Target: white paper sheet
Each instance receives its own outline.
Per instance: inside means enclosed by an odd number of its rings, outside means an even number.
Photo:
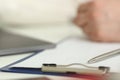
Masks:
[[[22,62],[12,66],[13,67],[30,67],[39,68],[41,67],[43,63],[54,63],[64,65],[72,63],[81,63],[86,64],[92,66],[107,66],[111,67],[111,71],[115,72],[119,72],[120,71],[119,66],[120,68],[120,56],[118,56],[102,61],[98,63],[92,64],[87,64],[87,61],[92,58],[103,53],[108,52],[112,50],[120,48],[120,44],[118,43],[102,43],[92,42],[86,39],[74,38],[73,39],[69,39],[61,43],[57,46],[57,48],[51,50],[47,50],[37,55],[26,60]]]

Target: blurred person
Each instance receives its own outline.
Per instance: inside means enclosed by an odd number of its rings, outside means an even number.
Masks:
[[[120,1],[116,0],[109,0],[109,2],[106,0],[90,0],[89,2],[85,2],[87,0],[0,0],[0,21],[1,25],[5,27],[6,26],[25,27],[29,26],[28,27],[37,25],[43,25],[58,24],[62,24],[72,22],[76,14],[77,10],[77,6],[80,5],[79,9],[78,10],[78,14],[75,20],[76,24],[82,28],[85,33],[86,34],[87,34],[90,39],[95,41],[110,42],[118,42],[120,41],[120,37],[118,37],[118,36],[120,32],[119,21],[120,21],[119,14],[120,12],[118,8],[119,8],[119,3]],[[38,26],[40,27],[42,26]]]
[[[83,29],[83,30],[88,36],[91,40],[103,42],[120,42],[120,36],[119,38],[120,30],[120,8],[119,10],[120,5],[120,1],[118,0],[92,0],[88,2],[81,5],[80,6],[78,10],[78,14],[75,20],[75,23]]]

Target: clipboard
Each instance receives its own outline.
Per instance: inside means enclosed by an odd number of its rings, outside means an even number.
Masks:
[[[54,72],[56,73],[52,72],[44,72],[43,73],[42,68],[28,68],[16,67],[12,67],[12,68],[9,66],[16,64],[25,60],[38,54],[40,54],[40,52],[35,52],[35,53],[26,57],[21,59],[6,66],[0,69],[2,72],[8,72],[17,73],[30,74],[44,75],[60,76],[71,77],[79,78],[91,80],[101,80],[106,76],[100,75],[90,75],[80,74],[68,73],[70,74],[66,73],[60,73]]]
[[[77,78],[91,80],[103,80],[103,79],[107,77],[105,75],[99,76],[101,75],[88,75],[76,74],[72,73],[74,74],[70,73],[72,74],[60,73],[56,73],[46,72],[42,72],[41,69],[31,68],[18,68],[20,67],[16,68],[9,68],[9,66],[7,67],[5,67],[1,69],[1,71],[6,72],[18,73],[29,74],[34,74],[41,75],[46,76],[44,75],[55,76],[60,76],[58,77],[62,76],[60,77],[66,77]]]
[[[15,62],[2,68],[1,71],[10,72],[20,73],[31,74],[49,75],[64,76],[68,76],[72,77],[70,76],[76,77],[91,78],[91,75],[78,74],[70,73],[71,74],[64,73],[52,72],[50,71],[46,72],[42,72],[41,69],[41,64],[46,63],[50,63],[52,62],[57,64],[60,65],[62,64],[63,65],[71,63],[83,63],[87,61],[87,59],[91,57],[94,56],[106,51],[107,50],[111,50],[111,49],[119,47],[119,44],[113,44],[115,45],[108,44],[104,44],[94,43],[87,41],[82,41],[81,39],[81,41],[77,39],[72,39],[68,40],[58,45],[56,49],[54,50],[47,50],[42,53],[39,54],[39,53],[32,55],[28,57]],[[33,61],[32,62],[32,64],[30,68],[28,67],[30,66],[24,67],[23,63],[21,68],[19,65],[18,67],[14,67],[10,68],[10,66],[11,66],[18,63],[22,62],[22,61],[26,63],[30,63],[28,61]],[[112,59],[109,62],[109,63],[106,61],[100,64],[94,65],[92,66],[97,66],[107,64],[105,63],[109,64],[104,66],[107,66],[112,67],[111,63],[113,63],[115,61],[119,60],[119,57],[116,58]],[[39,64],[35,69],[33,63]],[[114,67],[110,68],[113,69],[117,70],[118,68],[113,66]],[[94,80],[93,78],[96,78],[96,75],[94,75],[92,76],[92,80]],[[83,55],[81,56],[80,52],[83,52],[87,54],[81,54]],[[91,48],[92,46],[92,49],[89,49],[87,52],[86,51],[86,49]],[[89,54],[88,56],[88,51],[89,51],[90,54],[91,52],[91,56]],[[59,60],[61,60],[63,61],[59,63]],[[89,46],[86,47],[86,45],[88,45],[89,43]],[[71,50],[74,48],[76,50]],[[47,56],[47,55],[51,55],[52,56]],[[57,56],[60,55],[61,57]],[[115,66],[118,64],[116,63],[115,63],[116,65]],[[25,61],[25,60],[29,60],[27,61]],[[85,47],[83,47],[84,45]],[[76,60],[77,58],[77,62]],[[100,80],[102,80],[101,78]],[[70,56],[67,56],[68,55]],[[66,56],[68,57],[65,57]],[[46,60],[48,61],[45,61]]]

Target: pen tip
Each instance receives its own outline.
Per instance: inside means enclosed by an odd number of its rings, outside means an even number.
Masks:
[[[91,64],[96,63],[98,61],[91,59],[93,60],[90,60],[86,63]]]

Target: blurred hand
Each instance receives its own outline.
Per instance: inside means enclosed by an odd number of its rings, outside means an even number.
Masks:
[[[85,3],[81,5],[80,6],[78,10],[78,14],[75,20],[75,23],[83,29],[83,30],[90,39],[95,41],[106,42],[120,42],[120,35],[119,37],[120,33],[120,8],[119,10],[120,4],[120,0],[93,0],[93,1],[86,3]]]

